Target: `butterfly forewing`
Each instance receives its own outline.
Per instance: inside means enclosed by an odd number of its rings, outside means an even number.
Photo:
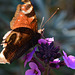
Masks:
[[[26,3],[22,5],[21,4],[17,6],[17,9],[15,14],[11,22],[10,21],[10,25],[11,29],[15,29],[21,27],[26,27],[32,29],[32,30],[37,32],[37,21],[36,17],[33,6],[29,0],[25,0],[24,2]]]

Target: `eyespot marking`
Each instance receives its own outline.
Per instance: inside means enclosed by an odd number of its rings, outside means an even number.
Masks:
[[[28,14],[33,10],[33,6],[32,6],[26,11],[22,10],[22,11],[24,14]]]

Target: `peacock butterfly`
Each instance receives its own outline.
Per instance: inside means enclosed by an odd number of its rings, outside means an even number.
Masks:
[[[25,3],[21,5],[20,3],[17,7],[17,11],[16,9],[15,15],[10,23],[10,26],[11,30],[5,34],[5,36],[3,38],[2,44],[4,49],[1,51],[0,56],[0,63],[4,63],[2,64],[8,63],[10,64],[11,63],[16,59],[18,59],[20,57],[27,51],[32,47],[36,45],[38,43],[38,39],[42,38],[41,37],[41,33],[42,29],[40,32],[37,30],[37,20],[34,10],[33,5],[32,5],[30,0],[23,0],[21,1]]]

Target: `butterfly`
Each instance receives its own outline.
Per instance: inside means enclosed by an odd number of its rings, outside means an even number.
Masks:
[[[23,0],[21,1],[25,3],[21,5],[20,3],[17,7],[17,9],[13,18],[10,23],[10,26],[11,30],[6,33],[3,38],[2,45],[3,45],[3,49],[0,54],[0,63],[4,64],[8,63],[8,64],[12,63],[12,62],[20,57],[31,48],[37,44],[39,39],[41,38],[41,34],[42,30],[39,32],[37,29],[37,20],[34,10],[33,5],[32,5],[30,0]]]

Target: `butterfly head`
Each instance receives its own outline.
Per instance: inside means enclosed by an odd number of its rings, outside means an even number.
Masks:
[[[44,28],[42,29],[40,29],[39,28],[38,33],[42,34],[44,32]]]

